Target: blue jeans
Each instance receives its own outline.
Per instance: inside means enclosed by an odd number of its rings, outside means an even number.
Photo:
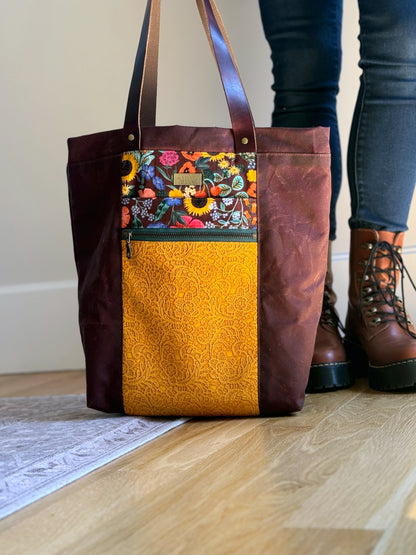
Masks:
[[[347,163],[351,202],[351,215],[348,223],[352,229],[361,227],[393,231],[405,231],[416,178],[416,0],[358,0],[360,13],[360,87],[350,132]],[[328,126],[331,130],[330,141],[332,156],[332,195],[330,215],[330,239],[334,239],[336,232],[335,208],[341,184],[341,155],[336,108],[336,103],[341,65],[342,0],[259,0],[264,30],[272,52],[275,99],[272,125],[286,127]]]

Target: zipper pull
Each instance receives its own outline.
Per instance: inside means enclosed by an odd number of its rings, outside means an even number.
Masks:
[[[132,257],[131,242],[131,238],[132,234],[133,233],[129,232],[126,241],[126,255],[128,259],[131,259]]]

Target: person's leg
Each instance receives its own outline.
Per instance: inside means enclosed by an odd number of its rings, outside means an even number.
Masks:
[[[334,239],[336,231],[335,208],[341,183],[341,157],[336,108],[336,99],[341,66],[341,46],[342,0],[259,0],[265,36],[270,45],[273,67],[275,102],[271,125],[279,127],[302,127],[325,126],[330,128],[332,191],[330,218],[330,239]],[[332,287],[331,252],[329,248],[322,312],[316,338],[307,391],[312,392],[346,387],[352,384],[349,366],[338,329],[339,321],[335,308],[336,296]]]
[[[360,14],[360,66],[363,70],[359,94],[351,131],[348,156],[348,171],[351,194],[352,215],[349,221],[351,233],[349,304],[346,325],[346,341],[355,367],[362,366],[369,376],[370,386],[376,389],[391,390],[416,386],[416,331],[407,314],[403,303],[396,293],[403,270],[401,250],[416,178],[416,3],[412,0],[359,0]]]
[[[336,108],[336,101],[341,65],[341,44],[342,0],[259,0],[261,14],[265,35],[271,49],[272,67],[274,82],[272,87],[275,92],[274,110],[272,117],[272,126],[281,127],[306,127],[321,126],[330,127],[332,193],[330,219],[330,239],[334,239],[336,232],[335,207],[340,188],[342,166]]]
[[[348,151],[348,176],[351,193],[352,211],[350,225],[351,229],[370,228],[379,230],[406,231],[408,214],[416,179],[416,2],[412,0],[359,0],[360,14],[360,65],[362,69],[361,84],[353,120]]]

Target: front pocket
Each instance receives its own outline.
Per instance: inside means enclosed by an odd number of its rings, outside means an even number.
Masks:
[[[216,199],[209,197],[166,197],[164,198],[150,198],[146,199],[134,198],[123,199],[122,210],[122,228],[138,229],[147,228],[155,229],[176,228],[181,229],[185,228],[196,229],[255,229],[257,225],[257,200],[245,197],[229,197],[222,199]]]
[[[122,194],[124,198],[153,198],[157,196],[167,197],[174,191],[178,192],[184,197],[216,197],[223,198],[236,196],[256,198],[256,168],[257,158],[255,153],[193,152],[162,150],[137,150],[123,153],[121,163]]]
[[[123,400],[126,413],[145,415],[213,415],[258,415],[257,290],[257,246],[255,230],[227,230],[228,236],[221,230],[174,230],[139,230],[123,230],[122,247],[123,341]]]
[[[122,228],[166,228],[253,229],[257,226],[256,175],[256,153],[244,153],[238,154],[221,152],[217,153],[158,150],[145,150],[124,152],[121,159],[122,205]]]

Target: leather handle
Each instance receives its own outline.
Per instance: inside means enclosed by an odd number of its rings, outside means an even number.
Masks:
[[[248,102],[223,24],[214,0],[196,0],[202,22],[215,57],[226,97],[235,139],[235,152],[256,151],[256,139],[254,122]],[[148,0],[146,9],[130,87],[124,126],[139,125],[139,137],[142,126],[155,126],[157,87],[157,75],[161,0]]]

